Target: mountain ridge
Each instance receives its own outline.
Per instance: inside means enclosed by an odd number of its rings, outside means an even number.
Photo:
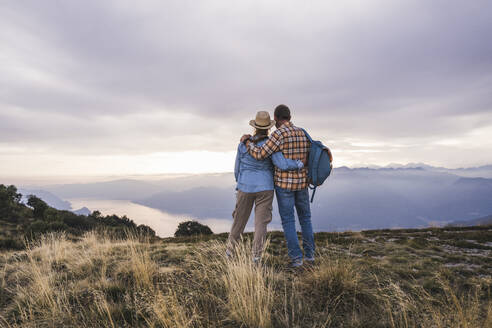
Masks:
[[[484,226],[491,225],[492,227],[492,214],[487,216],[476,219],[468,220],[456,221],[452,222],[447,226],[454,227],[465,227],[480,226]]]
[[[453,221],[475,219],[492,213],[492,179],[485,177],[471,177],[453,172],[432,168],[413,167],[409,163],[407,167],[393,168],[355,168],[343,167],[335,168],[331,176],[318,190],[312,208],[313,224],[318,231],[339,231],[403,227],[408,228],[425,227],[432,224],[444,225]],[[47,186],[48,191],[62,198],[75,198],[120,199],[147,206],[174,215],[183,215],[201,219],[213,218],[230,220],[235,202],[234,195],[235,183],[233,173],[194,175],[150,181],[144,181],[133,179],[121,179],[104,182]],[[279,227],[280,221],[275,200],[272,226]]]

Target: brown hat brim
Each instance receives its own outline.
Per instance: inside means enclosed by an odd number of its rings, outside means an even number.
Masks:
[[[270,120],[270,124],[266,126],[261,126],[257,125],[255,120],[250,120],[249,124],[253,127],[259,129],[269,129],[275,125],[275,120]]]

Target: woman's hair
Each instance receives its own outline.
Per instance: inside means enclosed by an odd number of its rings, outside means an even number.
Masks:
[[[255,128],[254,135],[253,134],[253,139],[255,144],[264,139],[268,138],[269,130],[270,129],[261,129]]]

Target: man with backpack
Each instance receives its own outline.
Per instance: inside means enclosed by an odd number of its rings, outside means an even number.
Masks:
[[[275,168],[274,177],[275,190],[284,233],[287,242],[288,254],[291,260],[290,267],[297,268],[305,264],[311,266],[314,262],[315,243],[311,220],[311,215],[308,190],[309,180],[307,168],[291,171],[285,171]],[[265,159],[280,150],[286,158],[307,162],[311,146],[311,142],[304,130],[295,126],[291,121],[290,109],[285,105],[280,105],[275,108],[274,115],[275,124],[277,128],[263,145],[259,146],[249,140],[250,135],[245,135],[241,138],[241,142],[245,142],[250,155],[258,160]],[[300,247],[295,224],[294,206],[297,212],[302,233],[304,257]]]

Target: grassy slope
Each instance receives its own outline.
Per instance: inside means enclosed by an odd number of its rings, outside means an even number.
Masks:
[[[0,259],[0,327],[238,327],[242,325],[248,327],[492,327],[492,255],[492,227],[411,230],[380,230],[376,231],[315,234],[319,254],[316,266],[303,272],[287,272],[284,268],[287,259],[284,239],[280,232],[269,233],[270,242],[262,267],[251,266],[249,242],[242,244],[234,260],[228,261],[223,257],[225,234],[201,238],[171,238],[152,243],[132,238],[116,241],[90,233],[76,243],[53,235],[47,236],[41,244],[27,251],[3,253]]]

